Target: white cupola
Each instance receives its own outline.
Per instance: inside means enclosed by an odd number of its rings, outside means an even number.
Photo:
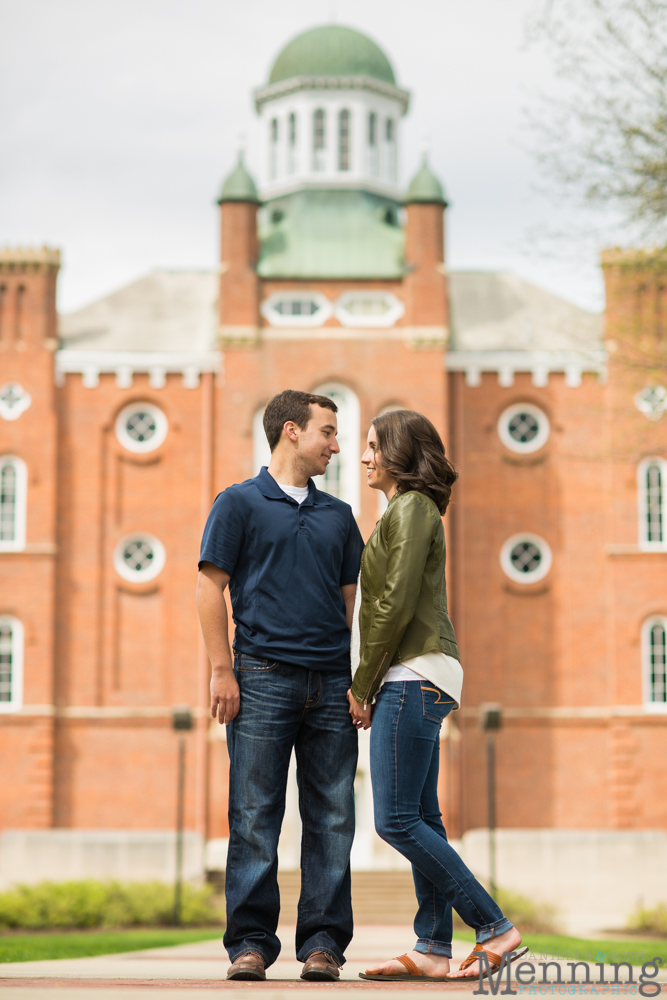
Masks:
[[[292,40],[281,52],[273,65],[268,84],[255,92],[256,105],[262,124],[260,191],[264,200],[307,188],[363,188],[398,200],[399,121],[408,108],[409,93],[397,87],[392,67],[382,50],[369,38],[349,28],[333,25],[313,29]]]

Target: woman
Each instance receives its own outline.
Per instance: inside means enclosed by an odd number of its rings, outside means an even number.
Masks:
[[[516,952],[522,938],[447,841],[437,799],[440,727],[444,718],[459,705],[463,677],[454,631],[447,612],[445,573],[445,540],[442,520],[457,476],[434,425],[420,413],[399,409],[373,419],[362,461],[366,468],[369,487],[384,492],[389,504],[363,552],[353,631],[353,683],[348,695],[353,722],[359,729],[371,727],[371,772],[377,833],[411,861],[418,904],[414,927],[418,940],[412,952],[368,970],[361,978],[379,980],[441,980],[478,977],[480,952],[486,952],[489,968],[494,971],[504,952]],[[453,907],[476,932],[477,947],[456,973],[450,974]]]

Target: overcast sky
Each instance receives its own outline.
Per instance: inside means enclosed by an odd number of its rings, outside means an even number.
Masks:
[[[381,45],[393,64],[399,84],[412,92],[412,103],[401,132],[401,175],[405,184],[418,165],[423,136],[429,136],[432,165],[442,179],[449,199],[447,253],[451,268],[509,269],[588,308],[602,308],[602,285],[594,252],[576,241],[556,259],[538,253],[525,234],[532,227],[568,221],[559,204],[533,193],[541,178],[527,153],[522,111],[536,90],[553,86],[550,64],[541,51],[524,46],[525,21],[536,0],[266,0],[22,0],[21,4],[0,0],[2,27],[0,42],[0,245],[56,245],[64,251],[58,298],[61,311],[71,310],[157,267],[213,268],[218,258],[218,209],[214,201],[222,179],[234,164],[240,133],[246,134],[248,166],[257,170],[257,120],[252,101],[252,88],[265,83],[275,56],[288,40],[305,29],[334,20],[367,33]]]

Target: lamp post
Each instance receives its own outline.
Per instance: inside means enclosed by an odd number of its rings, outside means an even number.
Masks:
[[[501,729],[502,723],[502,706],[497,703],[485,703],[480,705],[479,714],[480,729],[487,734],[487,791],[488,813],[489,845],[490,889],[493,899],[497,899],[496,868],[496,787],[495,764],[495,733]]]
[[[186,739],[184,733],[193,729],[193,715],[189,706],[174,706],[172,714],[172,723],[174,731],[179,732],[177,795],[176,852],[176,867],[174,901],[173,924],[177,926],[181,923],[182,874],[183,854],[184,797],[185,785],[185,771]]]

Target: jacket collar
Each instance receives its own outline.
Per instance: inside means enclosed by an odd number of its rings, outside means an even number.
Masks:
[[[263,466],[259,474],[255,477],[253,481],[262,494],[267,498],[273,500],[287,500],[292,503],[296,503],[285,494],[271,474],[268,471],[267,467]],[[317,489],[312,479],[308,479],[308,496],[301,506],[320,505],[329,506],[331,502],[330,497],[325,493]]]

